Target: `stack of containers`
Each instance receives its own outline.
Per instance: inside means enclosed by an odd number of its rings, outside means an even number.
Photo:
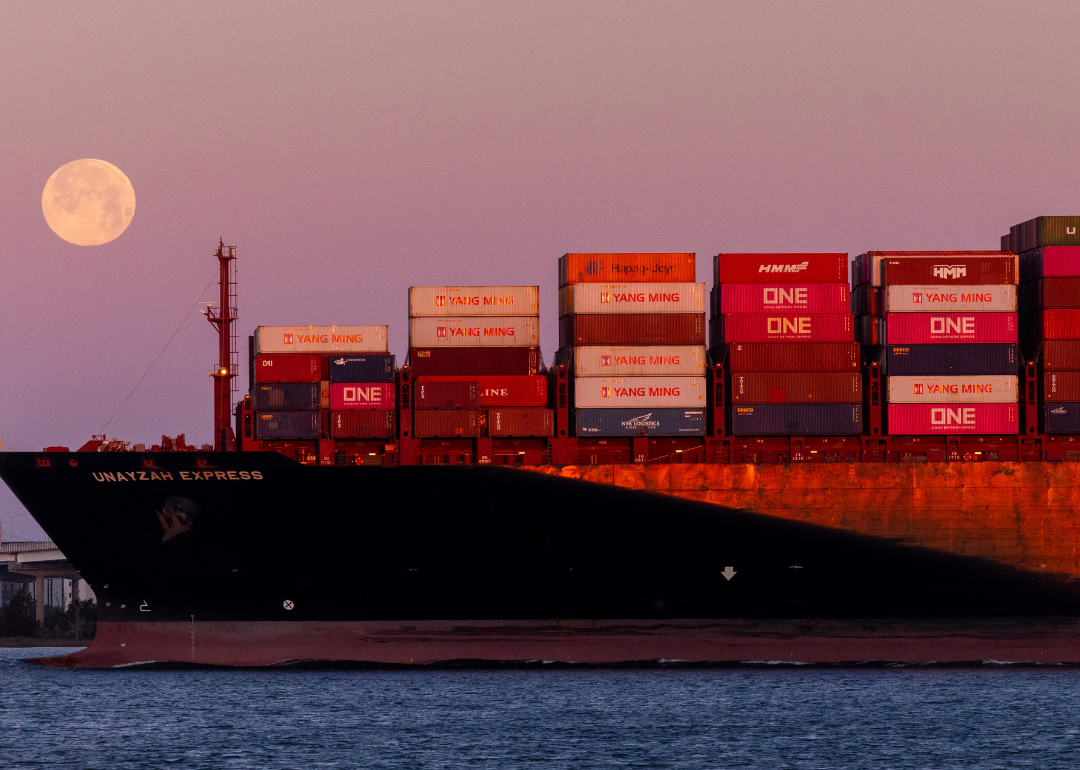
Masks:
[[[704,436],[707,385],[705,379],[705,284],[697,283],[694,253],[565,254],[559,261],[560,348],[556,360],[567,365],[573,373],[571,395],[576,436],[607,437],[648,435],[657,437]]]
[[[389,437],[393,435],[393,392],[391,388],[389,399],[359,401],[353,388],[351,406],[334,405],[333,379],[337,365],[331,359],[363,358],[366,367],[345,366],[350,374],[337,376],[355,376],[361,373],[373,379],[363,381],[377,384],[388,375],[378,373],[388,371],[391,381],[394,365],[393,358],[388,352],[388,326],[308,326],[298,327],[260,326],[255,330],[252,395],[256,413],[256,435],[259,440],[317,440],[329,433],[335,438]],[[332,409],[351,410],[355,409],[374,410],[379,413],[357,421],[358,427],[336,427],[336,417]],[[389,411],[389,433],[385,425]]]
[[[725,254],[714,257],[713,319],[714,359],[727,361],[731,435],[740,436],[795,435],[861,435],[862,429],[861,355],[859,345],[854,340],[854,319],[850,311],[847,254],[839,253]]]
[[[395,357],[388,353],[364,354],[334,355],[329,358],[330,411],[331,437],[337,439],[393,438],[395,434]]]
[[[999,252],[873,252],[860,257],[883,287],[885,392],[888,405],[886,419],[887,432],[894,435],[961,434],[1018,434],[1019,369],[1017,299],[1018,264],[1015,255]]]
[[[547,408],[547,380],[540,372],[538,286],[446,286],[409,288],[410,325],[410,365],[413,377],[413,434],[418,438],[487,437],[552,437],[554,430],[553,411]]]

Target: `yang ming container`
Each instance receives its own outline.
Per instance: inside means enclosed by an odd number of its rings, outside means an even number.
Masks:
[[[861,349],[858,343],[742,343],[729,345],[727,367],[730,372],[804,372],[809,371],[830,372],[844,372],[859,371],[861,363]]]
[[[1080,371],[1042,371],[1043,392],[1044,398],[1047,402],[1080,402]]]
[[[351,355],[329,356],[329,380],[333,383],[377,382],[393,382],[395,370],[395,356],[388,354],[369,354],[365,355]]]
[[[889,285],[887,289],[886,310],[892,312],[1017,312],[1017,286],[1009,284],[996,285],[975,285],[959,287],[916,285]]]
[[[322,366],[320,356],[313,354],[260,354],[255,357],[254,367],[256,383],[317,382],[321,380],[321,372]]]
[[[430,347],[410,349],[409,364],[413,376],[476,375],[488,376],[509,375],[537,375],[541,366],[539,347],[448,348]]]
[[[963,375],[941,376],[893,376],[886,377],[889,403],[953,404],[958,403],[1018,403],[1018,375]]]
[[[827,282],[848,283],[848,255],[843,253],[722,253],[714,257],[714,284],[773,283],[778,281],[807,283],[812,282]]]
[[[1019,275],[1017,255],[998,253],[992,256],[946,253],[937,257],[915,256],[886,256],[882,264],[882,282],[886,285],[915,285],[966,286],[1004,284],[1017,284]]]
[[[388,348],[388,326],[259,326],[255,331],[255,353],[286,353],[305,352],[310,353],[333,352],[386,352]]]
[[[410,346],[415,347],[534,347],[539,345],[539,324],[537,316],[517,317],[475,317],[459,318],[433,317],[411,318],[409,322],[410,334]]]
[[[395,412],[391,410],[384,411],[368,410],[352,410],[348,411],[334,411],[330,413],[331,437],[335,439],[350,439],[393,438],[395,434]]]
[[[1018,341],[1017,313],[960,313],[934,312],[930,313],[887,313],[886,318],[886,343],[890,345],[897,344],[954,343],[958,342],[979,343],[1014,343]]]
[[[414,393],[424,383],[451,382],[470,382],[478,384],[478,407],[541,407],[547,405],[547,381],[544,375],[466,376],[442,376],[417,378],[414,388]]]
[[[1080,276],[1080,246],[1048,246],[1025,252],[1020,259],[1021,280],[1025,281],[1048,277],[1073,277]]]
[[[680,376],[705,377],[705,350],[701,345],[674,346],[581,346],[573,348],[573,373],[578,377],[664,376]]]
[[[809,372],[788,373],[766,372],[731,373],[731,402],[743,404],[793,403],[862,403],[861,373]]]
[[[506,408],[495,408],[487,410],[486,424],[488,437],[496,438],[509,437],[553,437],[553,411],[545,408],[525,407],[508,407]]]
[[[622,284],[582,283],[563,286],[559,291],[559,315],[584,314],[669,313],[703,313],[706,309],[705,283],[626,283]]]
[[[731,407],[731,425],[732,435],[739,436],[789,435],[796,436],[825,435],[834,436],[862,434],[862,406],[850,404],[772,404],[744,405],[738,404]]]
[[[752,283],[748,284],[724,284],[720,286],[719,301],[712,312],[733,313],[745,313],[788,312],[841,314],[850,312],[851,301],[847,283]]]
[[[558,258],[559,287],[575,283],[678,282],[694,282],[696,278],[695,255],[691,253],[570,253]]]
[[[927,344],[923,345],[889,345],[884,348],[883,367],[888,376],[902,375],[1008,375],[1017,374],[1022,363],[1018,344]]]
[[[413,431],[415,438],[426,438],[480,437],[482,433],[482,413],[477,410],[455,409],[441,409],[437,410],[419,409],[413,411],[414,426]]]
[[[948,404],[888,404],[888,435],[974,434],[1018,434],[1017,405],[1010,403]]]
[[[684,377],[648,377],[602,378],[587,377],[574,379],[574,405],[579,408],[607,408],[628,407],[632,408],[655,407],[704,407],[706,403],[706,382],[704,378]]]
[[[285,412],[261,412],[256,414],[256,431],[258,440],[264,441],[271,440],[304,440],[319,439],[321,434],[321,414],[319,410],[313,411]]]
[[[476,409],[480,407],[479,390],[479,383],[475,381],[440,382],[423,379],[414,383],[413,390],[414,408],[423,409]]]
[[[436,316],[535,316],[539,315],[538,286],[424,286],[409,288],[409,317]]]
[[[330,388],[330,400],[329,407],[333,410],[386,410],[395,408],[395,386],[391,383],[331,383]]]
[[[578,437],[616,437],[645,435],[658,437],[701,436],[705,434],[705,412],[701,409],[677,409],[671,408],[637,409],[620,408],[616,409],[579,408],[574,410],[575,432]]]
[[[1048,434],[1080,434],[1080,403],[1074,402],[1056,402],[1045,404],[1043,408],[1043,421],[1042,432]]]
[[[560,347],[590,345],[705,345],[705,313],[681,313],[672,314],[570,315],[559,319]]]
[[[270,383],[258,384],[252,389],[256,410],[261,412],[276,411],[290,412],[299,411],[318,410],[320,406],[320,383]]]
[[[849,313],[821,314],[769,313],[724,314],[723,319],[724,342],[789,342],[794,341],[817,342],[846,342],[854,340],[854,317]]]

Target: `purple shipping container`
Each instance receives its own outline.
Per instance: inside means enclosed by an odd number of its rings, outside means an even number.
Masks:
[[[354,410],[386,410],[394,408],[396,401],[395,386],[391,383],[331,383],[330,388],[330,408],[335,411]]]
[[[736,313],[790,312],[813,313],[848,313],[850,308],[849,287],[847,283],[780,283],[768,284],[755,283],[751,284],[724,284],[720,286],[719,305],[713,312]]]
[[[321,435],[321,411],[313,411],[287,412],[261,412],[256,415],[256,432],[258,440],[302,440],[319,439]]]
[[[889,404],[888,409],[888,435],[969,434],[1018,434],[1017,405],[1009,403],[955,404]]]
[[[845,342],[854,340],[854,317],[849,313],[817,314],[768,313],[724,314],[723,319],[724,342],[782,342],[795,341],[818,342]]]
[[[729,347],[727,367],[730,372],[804,372],[808,371],[831,372],[856,372],[860,370],[861,360],[861,351],[859,343],[743,343],[733,344]]]
[[[886,313],[886,343],[892,344],[953,343],[958,342],[981,343],[1012,343],[1018,341],[1018,322],[1016,313]]]
[[[351,410],[330,412],[331,438],[339,439],[393,438],[395,434],[395,412],[391,410],[382,411],[368,410]]]
[[[778,435],[800,436],[823,435],[829,436],[858,435],[862,433],[862,406],[850,404],[760,404],[756,405],[733,405],[731,409],[731,424],[732,436],[755,436]]]
[[[553,410],[542,408],[518,407],[505,408],[489,409],[487,413],[487,435],[492,438],[505,437],[553,437]]]
[[[1020,263],[1021,281],[1027,281],[1047,277],[1080,277],[1080,246],[1045,246],[1026,251],[1020,255]]]
[[[681,313],[677,314],[638,314],[576,315],[564,316],[559,320],[560,347],[594,345],[702,345],[706,343],[704,313]]]
[[[422,380],[416,382],[413,387],[414,408],[421,409],[476,409],[480,407],[479,396],[479,381],[435,382]]]
[[[483,416],[479,410],[451,409],[419,409],[413,411],[413,433],[416,438],[426,438],[480,437],[482,433]]]
[[[278,411],[287,412],[317,410],[320,408],[320,382],[312,383],[270,383],[258,384],[252,389],[256,410],[261,412]]]
[[[510,375],[537,375],[541,367],[539,348],[508,347],[444,348],[410,348],[409,364],[413,376],[476,375],[487,376]]]

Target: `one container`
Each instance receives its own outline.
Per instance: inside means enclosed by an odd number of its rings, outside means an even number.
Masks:
[[[320,438],[321,432],[321,413],[318,409],[314,411],[282,412],[259,412],[256,416],[256,432],[258,440],[307,440]]]
[[[409,317],[434,316],[535,316],[539,315],[538,286],[424,286],[409,288]]]
[[[487,434],[491,438],[512,437],[553,437],[554,418],[552,409],[529,407],[508,407],[488,409],[486,418]]]
[[[330,414],[331,438],[339,439],[393,438],[395,434],[395,412],[391,410],[382,411],[370,410],[351,410],[349,411],[332,411]]]
[[[411,318],[409,322],[411,347],[437,346],[442,347],[534,347],[539,345],[539,322],[536,316],[472,317],[461,318],[431,317]]]
[[[1068,340],[1048,340],[1042,343],[1041,348],[1042,365],[1045,371],[1061,371],[1080,370],[1080,340],[1070,339]]]
[[[585,377],[574,379],[574,405],[578,408],[619,408],[704,407],[706,403],[706,382],[704,378],[688,377],[638,377],[616,378]]]
[[[1034,322],[1038,337],[1045,340],[1064,339],[1080,339],[1080,309],[1073,309],[1057,308],[1039,311],[1028,315]]]
[[[721,253],[714,257],[714,284],[773,283],[777,281],[808,282],[833,282],[846,283],[848,278],[848,255],[844,253]]]
[[[671,314],[570,315],[562,317],[559,322],[560,346],[603,345],[705,345],[705,313],[680,313]]]
[[[1007,375],[1016,374],[1021,364],[1018,344],[927,344],[923,345],[888,345],[884,348],[883,367],[888,376],[908,375]],[[1080,360],[1080,349],[1076,356]]]
[[[795,312],[804,313],[849,313],[851,304],[849,286],[845,283],[751,283],[747,284],[724,284],[719,287],[719,302],[712,312],[735,313]]]
[[[1017,313],[957,313],[935,312],[931,313],[887,313],[886,318],[886,344],[912,344],[965,342],[974,343],[1012,343],[1018,341]]]
[[[479,385],[477,381],[457,381],[445,382],[431,381],[426,379],[416,381],[413,387],[414,407],[420,409],[476,409],[480,407],[479,390]]]
[[[271,383],[257,384],[252,390],[256,410],[261,412],[278,411],[287,412],[316,410],[320,409],[320,383]]]
[[[660,437],[691,436],[704,436],[706,427],[704,409],[674,409],[670,408],[644,409],[574,409],[575,431],[577,436],[615,437],[644,435]]]
[[[886,285],[908,285],[969,286],[1018,283],[1019,270],[1017,255],[998,253],[994,256],[953,254],[941,254],[938,258],[922,256],[886,256],[882,264],[882,282]]]
[[[330,408],[335,411],[342,410],[386,410],[395,408],[395,386],[391,383],[331,383],[330,388]]]
[[[307,383],[321,381],[321,361],[319,355],[309,354],[260,354],[255,357],[254,367],[256,383],[291,382]]]
[[[953,375],[949,376],[887,376],[888,399],[890,403],[952,404],[959,403],[1016,403],[1018,399],[1018,375]]]
[[[858,343],[742,343],[729,345],[727,368],[733,372],[804,372],[808,371],[829,372],[844,372],[859,371],[861,363],[861,350]]]
[[[540,371],[541,363],[539,347],[447,348],[430,347],[410,349],[408,362],[414,377],[426,376],[465,375],[497,376],[502,375],[535,375]]]
[[[794,341],[817,342],[845,342],[854,340],[854,317],[849,313],[820,314],[768,313],[748,313],[744,314],[724,314],[723,319],[724,342],[789,342]]]
[[[636,313],[700,313],[706,310],[705,283],[626,283],[618,284],[596,283],[582,283],[563,286],[559,291],[559,315],[581,314]]]
[[[888,285],[887,290],[886,309],[890,312],[1017,312],[1017,286],[1009,284],[996,285],[947,286],[905,285]]]
[[[367,355],[352,355],[330,356],[329,361],[329,380],[334,383],[379,382],[394,382],[395,356],[388,354],[369,354]]]
[[[1019,299],[1021,313],[1040,309],[1063,308],[1080,308],[1080,277],[1049,277],[1026,282],[1020,286]]]
[[[691,253],[570,253],[560,257],[558,264],[560,287],[574,283],[678,282],[694,282],[696,278],[695,255]]]
[[[442,376],[417,378],[414,389],[425,383],[446,382],[472,382],[478,384],[479,407],[538,407],[547,405],[547,379],[542,375],[490,376],[466,376]]]
[[[668,376],[680,376],[703,377],[705,373],[705,349],[699,345],[687,346],[581,346],[573,348],[573,372],[576,377]]]
[[[386,352],[388,348],[388,327],[384,325],[366,326],[260,326],[255,329],[255,353],[332,352]]]
[[[862,434],[862,406],[850,404],[772,404],[742,405],[731,406],[731,435],[744,436],[787,435],[794,436],[827,435],[834,436]]]
[[[954,404],[949,403],[927,404],[897,403],[889,404],[887,414],[889,435],[970,434],[1018,434],[1017,405],[1000,403]]]
[[[766,372],[745,372],[731,374],[731,402],[743,404],[785,403],[862,403],[861,373],[809,372],[788,373]]]
[[[1044,399],[1049,402],[1080,402],[1080,371],[1048,371],[1042,373]]]
[[[1042,432],[1049,434],[1080,434],[1080,403],[1076,402],[1056,402],[1043,405],[1043,425]]]
[[[481,437],[483,423],[482,414],[479,410],[451,409],[430,410],[426,409],[413,410],[413,433],[416,438],[426,438]]]

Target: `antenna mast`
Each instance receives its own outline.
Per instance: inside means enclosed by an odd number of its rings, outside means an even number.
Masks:
[[[214,381],[214,451],[235,451],[235,438],[231,423],[232,399],[238,367],[236,290],[236,246],[224,247],[223,239],[219,239],[219,248],[216,253],[220,268],[219,279],[220,298],[217,308],[208,305],[204,313],[211,324],[216,327],[219,338],[219,355],[218,366],[209,372]]]

